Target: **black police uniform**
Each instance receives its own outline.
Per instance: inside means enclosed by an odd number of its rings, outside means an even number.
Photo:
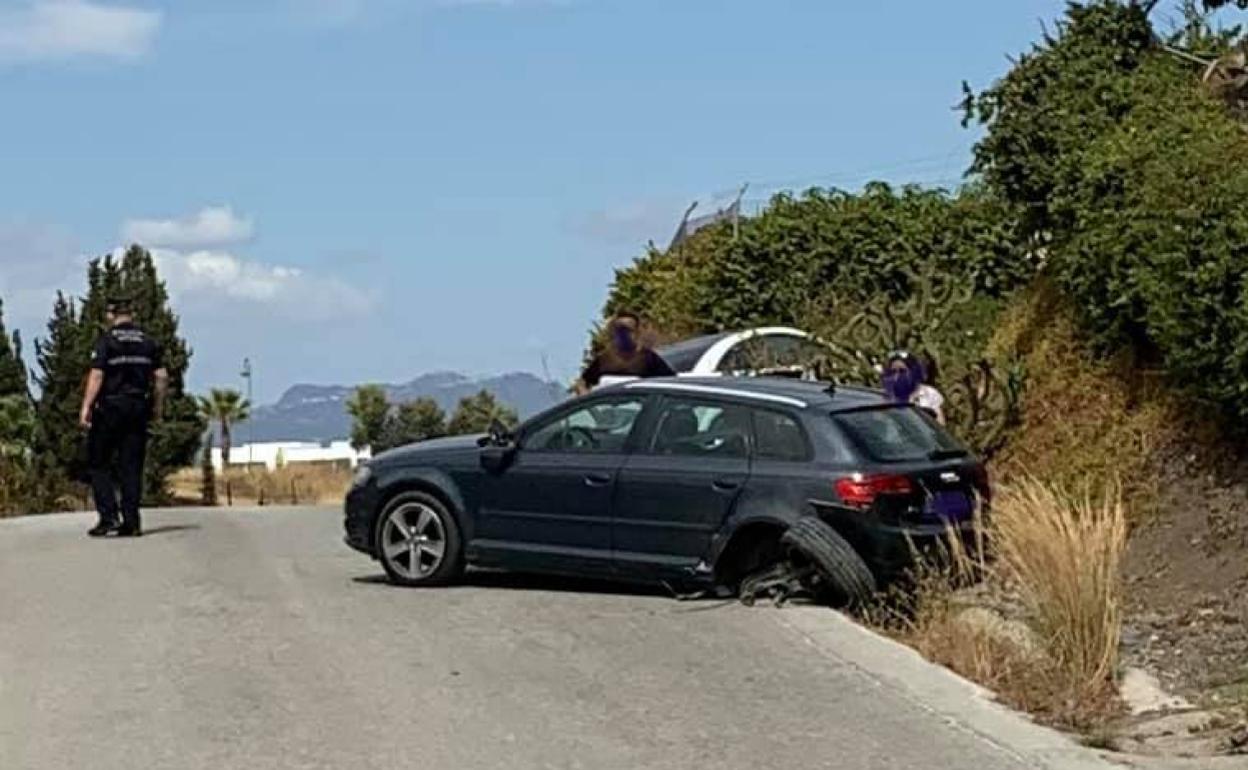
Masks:
[[[91,367],[104,373],[102,387],[94,405],[88,443],[93,495],[102,523],[117,524],[118,508],[112,476],[114,460],[117,466],[121,495],[120,516],[120,533],[137,534],[140,527],[139,509],[148,426],[151,417],[153,374],[163,366],[161,347],[133,323],[119,323],[98,339],[93,352]]]

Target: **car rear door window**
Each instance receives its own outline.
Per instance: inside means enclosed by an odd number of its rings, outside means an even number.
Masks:
[[[642,410],[645,398],[619,398],[599,400],[578,409],[565,413],[538,427],[524,439],[523,448],[529,451],[588,453],[619,453],[624,451],[629,436]]]
[[[788,334],[770,334],[749,337],[741,341],[725,354],[718,367],[719,372],[727,374],[740,373],[766,373],[770,374],[799,373],[814,370],[828,355],[828,350],[818,343],[808,339]]]
[[[744,406],[674,398],[665,400],[657,420],[648,448],[651,454],[682,456],[729,457],[748,457],[751,430],[749,410]]]
[[[870,459],[880,462],[904,462],[928,459],[941,459],[963,456],[968,453],[966,449],[933,421],[913,407],[906,405],[836,413],[832,419]]]
[[[756,456],[761,459],[796,462],[810,460],[810,447],[805,433],[797,419],[781,412],[756,409],[752,410],[755,430]]]

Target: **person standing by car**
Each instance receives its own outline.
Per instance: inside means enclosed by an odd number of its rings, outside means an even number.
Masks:
[[[633,377],[647,378],[651,377],[674,376],[676,371],[655,351],[640,342],[640,318],[637,314],[625,311],[617,313],[608,325],[608,338],[602,352],[596,355],[583,372],[575,387],[577,395],[584,395],[598,385],[604,376]]]
[[[911,353],[904,351],[893,351],[887,358],[882,377],[882,386],[889,400],[898,403],[911,403],[929,413],[940,423],[944,424],[943,406],[944,396],[935,388],[933,375],[927,374],[924,365]],[[934,359],[932,363],[932,371],[935,372]]]
[[[115,297],[108,302],[106,317],[110,328],[98,338],[94,348],[80,413],[80,425],[88,431],[88,452],[92,491],[100,522],[87,533],[94,538],[114,533],[119,536],[139,536],[141,532],[139,508],[149,421],[161,417],[168,376],[163,364],[161,347],[134,323],[130,301]],[[114,461],[117,466],[121,492],[120,517],[112,475]]]
[[[882,374],[882,388],[889,400],[898,403],[910,403],[922,379],[921,369],[919,363],[910,353],[903,351],[893,351],[887,357]]]
[[[940,425],[945,425],[946,421],[943,409],[945,398],[938,387],[939,368],[934,356],[929,352],[923,352],[921,361],[922,373],[922,379],[911,399],[912,403],[929,413]]]

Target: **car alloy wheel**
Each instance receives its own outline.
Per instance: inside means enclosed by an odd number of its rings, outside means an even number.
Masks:
[[[381,546],[382,556],[397,575],[408,581],[419,582],[434,574],[442,564],[447,548],[446,526],[440,512],[420,502],[410,501],[396,507],[388,512],[381,534]]]

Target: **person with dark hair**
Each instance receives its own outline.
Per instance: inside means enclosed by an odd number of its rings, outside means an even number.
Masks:
[[[940,423],[944,424],[943,404],[944,398],[934,385],[935,361],[929,355],[930,372],[918,358],[909,352],[900,350],[891,352],[886,360],[882,377],[882,386],[888,398],[896,403],[911,403],[929,413]]]
[[[676,373],[661,356],[640,341],[640,317],[635,313],[625,311],[615,314],[608,326],[608,337],[602,351],[596,355],[583,372],[575,387],[578,396],[586,394],[600,383],[603,377],[653,377],[671,376]]]
[[[128,299],[116,297],[109,299],[106,313],[109,329],[98,338],[93,351],[79,419],[81,426],[88,431],[87,441],[92,491],[100,522],[87,533],[94,538],[114,534],[120,536],[139,536],[141,532],[139,509],[148,426],[151,419],[160,419],[168,380],[160,346],[134,323],[131,305]],[[112,475],[114,461],[117,467],[121,492],[120,517]]]
[[[909,403],[923,379],[921,366],[913,355],[905,351],[892,351],[887,357],[882,371],[882,388],[889,400],[898,403]]]
[[[940,424],[945,425],[945,417],[943,409],[945,399],[938,386],[938,378],[939,374],[938,365],[933,355],[929,352],[925,352],[922,356],[922,379],[911,399],[915,405],[931,414]]]

